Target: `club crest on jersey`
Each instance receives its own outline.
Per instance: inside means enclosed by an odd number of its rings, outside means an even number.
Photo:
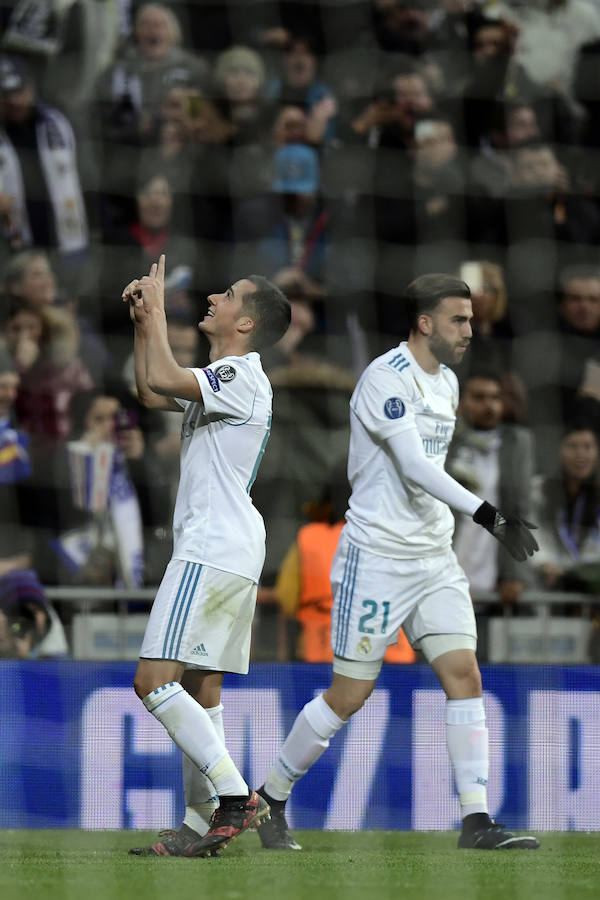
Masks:
[[[220,392],[220,386],[218,381],[216,377],[216,373],[210,368],[203,368],[202,372],[203,371],[206,376],[213,391],[214,392]]]
[[[215,376],[222,382],[226,383],[232,381],[236,376],[236,371],[234,367],[228,364],[220,365],[215,371]]]
[[[396,397],[392,397],[387,399],[384,405],[384,412],[387,418],[392,419],[397,419],[402,417],[405,413],[405,405],[401,399]]]
[[[357,646],[357,652],[361,654],[366,656],[370,653],[372,648],[370,638],[364,635],[359,642]]]

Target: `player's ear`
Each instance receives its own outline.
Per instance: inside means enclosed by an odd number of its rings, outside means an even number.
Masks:
[[[248,315],[244,314],[238,321],[237,328],[239,332],[244,334],[248,334],[255,328],[255,323],[253,319]]]
[[[421,314],[417,320],[418,326],[421,333],[427,336],[431,335],[433,324],[432,320],[430,316],[426,314]]]

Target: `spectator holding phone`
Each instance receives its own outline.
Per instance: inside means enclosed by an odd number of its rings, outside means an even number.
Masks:
[[[59,562],[59,571],[64,580],[76,583],[138,587],[144,582],[144,513],[149,524],[148,510],[152,508],[151,492],[156,491],[156,507],[162,502],[161,482],[146,451],[146,440],[136,404],[127,398],[126,390],[118,384],[82,393],[73,399],[70,410],[73,423],[71,438],[65,445],[64,464],[69,490],[69,506],[62,520],[63,529],[53,537],[52,546]]]

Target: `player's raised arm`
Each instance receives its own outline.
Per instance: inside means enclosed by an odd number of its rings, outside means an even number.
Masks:
[[[147,408],[170,410],[181,412],[181,406],[172,399],[156,393],[149,387],[146,367],[147,337],[148,331],[152,323],[147,310],[145,309],[139,287],[140,279],[133,279],[124,289],[122,293],[122,301],[128,304],[130,317],[134,327],[134,367],[137,391],[140,402]]]
[[[190,370],[182,367],[175,360],[168,341],[167,324],[164,302],[165,255],[161,254],[158,264],[153,264],[148,275],[138,281],[136,290],[141,300],[147,318],[144,331],[145,337],[145,370],[148,389],[156,395],[168,398],[175,404],[174,397],[202,403],[202,394],[196,378]]]

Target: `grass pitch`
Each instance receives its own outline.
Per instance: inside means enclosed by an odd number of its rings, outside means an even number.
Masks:
[[[600,833],[549,833],[539,836],[543,846],[537,851],[492,852],[456,851],[456,833],[372,832],[295,832],[304,849],[300,852],[263,851],[257,835],[249,832],[228,848],[221,859],[175,859],[134,857],[127,854],[128,847],[143,845],[157,839],[154,832],[37,831],[0,831],[0,897],[4,900],[189,900],[251,900],[257,896],[275,900],[444,900],[593,900],[600,898]]]

